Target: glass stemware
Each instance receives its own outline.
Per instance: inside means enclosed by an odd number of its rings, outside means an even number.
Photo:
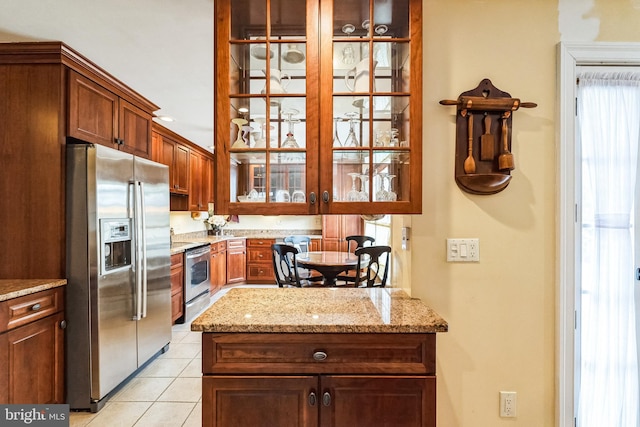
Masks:
[[[384,178],[385,178],[387,174],[385,173],[377,173],[378,181],[378,188],[375,194],[375,197],[377,201],[383,201],[387,199],[387,192],[384,188]]]
[[[348,112],[344,114],[348,118],[349,124],[349,132],[347,137],[343,145],[343,146],[348,147],[356,147],[360,144],[355,133],[355,124],[360,121],[357,119],[358,113],[352,112]]]
[[[355,51],[351,43],[347,43],[343,48],[341,52],[342,54],[342,62],[347,65],[353,64],[356,60],[355,55]],[[355,26],[352,24],[345,24],[342,28],[342,32],[346,34],[349,37],[355,30]]]
[[[359,201],[360,193],[357,189],[356,186],[356,178],[360,176],[361,174],[357,172],[352,172],[347,174],[352,178],[352,185],[351,189],[346,195],[346,200],[349,201]]]
[[[360,174],[359,176],[361,183],[361,190],[359,193],[359,200],[362,201],[369,201],[368,186],[368,179],[369,177],[367,173],[363,173],[365,174]]]
[[[295,124],[300,122],[300,120],[291,118],[300,112],[296,110],[292,109],[284,112],[283,111],[283,115],[287,116],[286,122],[287,122],[289,126],[285,141],[283,142],[282,147],[291,148],[300,148],[296,141],[293,134],[293,129]]]
[[[339,138],[338,131],[338,123],[341,119],[339,117],[335,117],[334,120],[334,131],[333,146],[336,147],[340,147],[343,145]]]
[[[392,180],[397,175],[389,174],[387,177],[389,184],[389,189],[387,192],[387,200],[390,201],[396,201],[397,199],[397,195],[393,190]]]

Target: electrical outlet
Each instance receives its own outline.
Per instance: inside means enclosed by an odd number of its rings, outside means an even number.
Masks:
[[[467,239],[459,239],[447,238],[447,262],[479,262],[480,257],[479,248],[479,239],[475,238]]]
[[[516,391],[500,391],[500,417],[516,417],[517,395]]]

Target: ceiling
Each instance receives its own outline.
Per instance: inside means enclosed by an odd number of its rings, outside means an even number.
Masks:
[[[110,0],[99,2],[83,0],[1,0],[0,5],[0,42],[33,41],[62,41],[161,108],[155,114],[174,117],[174,122],[160,122],[166,127],[208,150],[213,144],[213,0]]]

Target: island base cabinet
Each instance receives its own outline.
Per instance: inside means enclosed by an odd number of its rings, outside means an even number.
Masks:
[[[203,426],[230,427],[271,427],[275,426],[282,427],[318,426],[318,402],[311,406],[308,398],[311,391],[317,387],[317,376],[298,376],[284,377],[280,376],[212,377],[203,377],[202,390],[202,399],[209,404],[203,406]]]
[[[389,376],[321,376],[320,415],[320,427],[338,427],[342,426],[365,427],[371,426],[388,427],[436,427],[436,410],[435,406],[436,386],[436,376],[419,377]]]
[[[436,427],[435,404],[436,376],[365,376],[323,375],[318,376],[207,376],[203,378],[203,420],[203,426],[218,427],[244,426],[265,427],[338,427],[342,426],[357,427]]]
[[[429,333],[204,333],[202,339],[203,353],[203,426],[248,426],[393,427],[436,427],[435,333]]]

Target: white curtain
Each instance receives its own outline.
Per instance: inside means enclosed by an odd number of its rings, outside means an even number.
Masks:
[[[580,324],[579,337],[580,371],[578,390],[577,425],[581,427],[640,427],[638,360],[634,287],[638,286],[634,276],[634,213],[640,125],[640,73],[625,72],[621,73],[586,72],[579,75],[578,88],[578,123],[582,162],[581,215],[582,219],[581,270]]]

